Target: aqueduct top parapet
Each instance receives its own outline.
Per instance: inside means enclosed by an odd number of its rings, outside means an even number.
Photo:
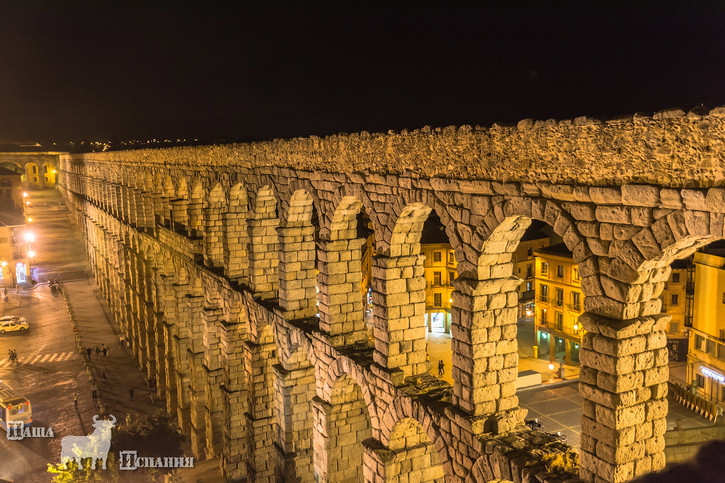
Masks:
[[[521,121],[514,127],[494,126],[487,128],[465,126],[430,129],[426,128],[398,133],[376,134],[361,133],[241,144],[144,150],[84,155],[87,160],[146,166],[182,165],[198,171],[213,165],[216,169],[226,166],[257,168],[274,166],[329,173],[367,172],[381,174],[409,174],[416,177],[435,178],[480,179],[502,181],[569,183],[592,185],[617,185],[627,183],[647,183],[667,186],[710,187],[725,182],[725,107],[718,107],[704,115],[676,110],[663,111],[651,117],[637,115],[608,121],[581,117],[573,120]]]

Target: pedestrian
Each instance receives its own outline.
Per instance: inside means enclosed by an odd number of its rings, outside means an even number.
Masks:
[[[101,350],[98,346],[96,346],[95,350],[97,357],[100,354]]]
[[[438,367],[438,376],[441,377],[443,376],[444,372],[444,364],[443,360],[439,360]]]
[[[16,350],[13,349],[11,352],[12,352],[12,359],[14,364],[17,364],[18,362],[18,358]]]
[[[92,359],[91,358],[92,349],[89,347],[86,349],[88,360]]]
[[[107,347],[103,347],[102,351],[104,356],[104,357],[108,357],[108,349]]]
[[[106,376],[105,369],[103,369],[102,372],[102,376],[103,380],[106,380]]]
[[[74,393],[73,395],[74,405],[77,410],[78,408],[78,393]]]
[[[133,388],[130,388],[128,392],[129,392],[130,401],[131,400],[133,400],[134,390]]]

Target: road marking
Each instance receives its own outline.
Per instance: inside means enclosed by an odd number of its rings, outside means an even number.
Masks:
[[[34,350],[30,355],[18,358],[17,365],[32,365],[38,363],[65,362],[72,359],[81,358],[74,352],[61,352],[41,354],[36,354]],[[10,367],[14,364],[10,364],[9,358],[0,359],[0,368],[5,367]]]

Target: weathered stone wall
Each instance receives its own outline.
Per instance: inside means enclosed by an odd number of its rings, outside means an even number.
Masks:
[[[694,457],[702,446],[710,441],[721,440],[725,439],[725,425],[720,424],[712,427],[672,430],[665,432],[665,455],[668,463],[676,463],[686,461]]]
[[[395,482],[407,470],[426,481],[464,481],[557,481],[578,467],[565,457],[568,449],[547,435],[526,430],[516,394],[516,285],[511,256],[531,219],[546,221],[574,253],[586,298],[582,323],[589,333],[581,349],[582,437],[580,476],[584,481],[624,481],[664,466],[667,364],[664,324],[659,298],[672,260],[724,235],[725,112],[719,108],[708,115],[672,112],[602,123],[581,118],[571,122],[520,123],[514,128],[421,130],[413,133],[339,136],[241,145],[104,153],[67,157],[62,162],[60,188],[86,238],[97,278],[119,324],[130,337],[140,364],[160,382],[158,390],[191,438],[196,457],[220,456],[228,478],[261,481],[341,481],[345,478]],[[452,312],[453,387],[428,375],[422,315],[420,232],[432,209],[440,217],[459,263]],[[356,230],[358,215],[366,213],[375,232],[376,252],[373,263],[374,342],[367,340],[360,293],[362,240]],[[564,468],[551,461],[570,461]]]

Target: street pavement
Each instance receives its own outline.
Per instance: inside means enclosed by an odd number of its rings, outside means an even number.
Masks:
[[[129,350],[120,343],[118,330],[111,321],[109,311],[93,279],[88,277],[84,264],[86,259],[81,242],[76,238],[68,221],[68,212],[56,190],[29,191],[31,204],[26,213],[33,220],[29,226],[37,238],[32,248],[37,252],[35,263],[39,270],[39,283],[31,290],[10,290],[7,303],[0,299],[0,315],[21,315],[26,317],[31,329],[24,334],[16,333],[0,335],[0,378],[32,402],[34,426],[52,427],[55,438],[27,438],[21,441],[11,441],[0,434],[0,480],[19,482],[49,482],[52,476],[47,471],[47,463],[59,463],[61,437],[68,435],[84,435],[93,432],[92,417],[104,411],[122,421],[129,414],[151,413],[164,405],[149,388],[144,374],[139,369]],[[96,384],[92,386],[81,356],[78,352],[66,302],[62,294],[50,291],[46,280],[61,278],[84,348],[91,347],[90,371]],[[184,481],[223,481],[218,470],[218,459],[178,472]],[[18,364],[10,364],[7,359],[8,349],[16,349],[19,359]],[[109,348],[108,357],[96,353],[95,348],[103,345]],[[72,396],[78,394],[79,409],[74,408]],[[91,392],[96,387],[99,398],[94,400]],[[187,441],[184,446],[185,454],[191,455]],[[129,396],[129,388],[134,390],[133,400]]]

